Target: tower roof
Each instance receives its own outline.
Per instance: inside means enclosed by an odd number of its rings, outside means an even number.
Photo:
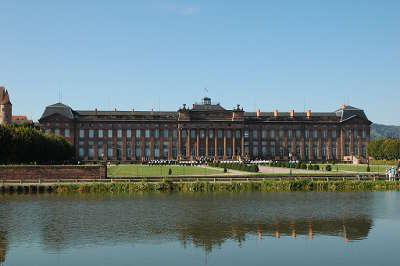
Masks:
[[[6,87],[0,87],[0,104],[11,104],[11,100],[10,102],[8,91],[4,88]]]

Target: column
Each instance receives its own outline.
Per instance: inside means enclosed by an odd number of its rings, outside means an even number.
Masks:
[[[144,161],[145,159],[145,140],[146,142],[145,138],[144,133],[145,135],[145,129],[141,129],[141,153],[142,159],[140,160]]]
[[[199,158],[200,156],[200,142],[199,129],[196,129],[196,157]]]
[[[352,156],[356,155],[354,153],[354,129],[352,128],[348,129],[350,130],[350,155],[354,155]]]
[[[214,134],[214,152],[215,150],[214,154],[215,160],[218,160],[218,131],[217,129],[213,130],[215,131]]]
[[[123,129],[122,132],[122,161],[126,161],[126,156],[127,146],[127,142],[126,129]]]
[[[132,161],[136,161],[136,129],[132,129],[131,146],[131,159]]]
[[[301,137],[300,144],[300,158],[303,162],[305,159],[305,140],[304,131],[303,129],[302,135],[299,137]]]
[[[332,160],[332,133],[331,129],[328,129],[327,135],[328,133],[328,139],[326,147],[327,148],[326,153],[327,151],[327,155],[326,157],[328,161]]]
[[[96,132],[95,135],[93,142],[94,144],[93,150],[94,148],[94,158],[93,158],[96,162],[98,159],[98,142],[99,140],[97,134],[97,130],[94,131]]]
[[[112,140],[113,146],[113,160],[116,161],[117,161],[117,133],[116,129],[113,129],[113,136],[112,138],[113,142]]]
[[[172,149],[173,151],[173,129],[171,128],[169,128],[168,135],[169,133],[168,137],[169,145],[168,156],[168,160],[172,160],[173,158]]]
[[[340,142],[338,146],[338,147],[340,150],[338,158],[339,160],[343,161],[345,153],[345,141],[346,137],[345,134],[345,130],[346,129],[342,128],[340,130],[340,136],[339,138]]]
[[[191,142],[190,129],[187,129],[187,137],[186,135],[187,139],[186,154],[186,158],[190,160],[191,158],[191,146],[190,148]]]
[[[235,160],[236,154],[236,131],[234,128],[233,132],[234,131],[232,135],[232,160]]]
[[[227,158],[227,142],[226,133],[226,129],[224,129],[223,132],[223,160],[226,160]]]
[[[178,134],[177,149],[178,149],[177,153],[177,157],[179,157],[176,159],[181,160],[182,158],[181,150],[182,148],[182,129],[178,127]]]
[[[206,156],[204,157],[209,158],[209,132],[206,128],[205,133],[205,152]]]
[[[244,130],[242,127],[241,132],[241,157],[243,158],[245,157],[244,140]]]
[[[150,160],[154,160],[154,137],[151,133],[150,138]],[[154,130],[152,133],[154,134]]]
[[[291,153],[291,150],[288,150],[288,143],[289,143],[287,134],[288,134],[287,130],[284,128],[283,128],[280,130],[284,130],[284,151],[287,151],[285,152],[284,153],[284,159],[287,160],[285,159],[289,158],[289,153]]]

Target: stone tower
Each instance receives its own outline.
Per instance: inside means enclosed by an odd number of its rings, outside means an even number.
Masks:
[[[0,87],[0,124],[11,124],[12,122],[12,105],[9,96],[8,92],[4,87]]]

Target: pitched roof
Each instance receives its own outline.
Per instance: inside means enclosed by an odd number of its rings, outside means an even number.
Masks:
[[[60,103],[58,103],[51,105],[46,107],[46,108],[40,119],[56,114],[57,114],[61,115],[70,119],[74,119],[75,116],[73,111],[72,108],[64,104]]]
[[[10,102],[8,91],[4,88],[6,87],[0,87],[0,104],[11,104],[11,100]]]
[[[343,122],[349,120],[353,118],[358,117],[365,120],[369,121],[364,111],[358,108],[348,105],[343,105],[341,108],[336,111],[336,114],[339,118],[340,116],[340,121]]]

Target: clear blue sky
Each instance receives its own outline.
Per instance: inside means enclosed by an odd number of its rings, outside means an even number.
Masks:
[[[231,0],[175,1],[161,0],[133,1],[67,0],[63,1],[43,0],[0,0],[0,83],[10,90],[15,114],[26,114],[35,119],[39,118],[45,106],[58,101],[60,88],[62,92],[62,101],[77,109],[149,109],[176,110],[184,103],[191,104],[205,95],[204,88],[210,89],[208,95],[228,109],[239,103],[249,112],[259,108],[263,111],[278,109],[282,111],[312,109],[316,111],[334,111],[344,102],[365,109],[370,119],[375,122],[400,125],[399,111],[400,97],[400,1],[368,0],[361,1],[343,0],[327,1],[317,0],[235,1]]]

